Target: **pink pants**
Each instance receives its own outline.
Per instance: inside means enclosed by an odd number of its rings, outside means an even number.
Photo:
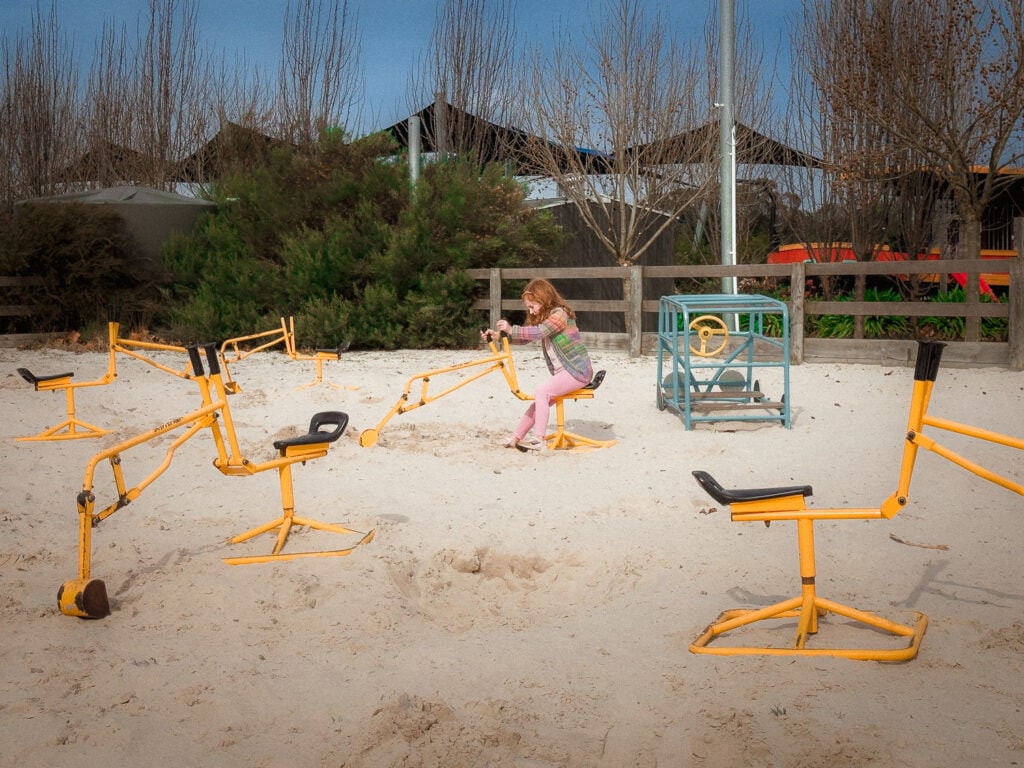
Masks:
[[[517,440],[522,440],[532,428],[538,439],[543,440],[547,432],[550,405],[554,397],[567,394],[581,388],[587,382],[581,382],[564,369],[538,386],[534,393],[534,401],[529,407],[517,426],[513,434]]]

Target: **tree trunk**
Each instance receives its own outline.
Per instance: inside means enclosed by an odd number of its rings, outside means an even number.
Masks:
[[[957,253],[957,259],[979,259],[981,248],[981,222],[979,217],[972,212],[962,214]]]

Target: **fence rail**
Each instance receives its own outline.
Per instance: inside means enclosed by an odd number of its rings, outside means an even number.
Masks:
[[[642,332],[644,314],[658,315],[660,296],[643,295],[645,278],[670,278],[676,281],[734,278],[775,279],[796,287],[789,302],[791,362],[818,361],[908,363],[913,360],[913,340],[864,339],[863,330],[865,317],[965,317],[965,339],[950,343],[943,362],[958,364],[1002,366],[1024,371],[1024,262],[1019,257],[997,260],[946,260],[939,262],[873,262],[801,263],[782,265],[714,265],[629,267],[477,269],[466,271],[471,278],[488,282],[487,297],[476,300],[472,308],[488,312],[491,328],[505,312],[522,309],[519,295],[506,295],[505,283],[540,277],[564,282],[588,279],[619,279],[622,284],[622,300],[574,300],[570,289],[565,292],[577,311],[622,313],[627,333],[584,334],[588,344],[598,348],[627,350],[633,357],[655,351],[657,343],[656,334]],[[802,289],[808,279],[819,277],[850,277],[859,282],[869,277],[936,273],[940,264],[944,274],[966,274],[966,302],[869,302],[808,300]],[[823,314],[853,316],[855,323],[854,339],[824,339],[805,336],[805,318]],[[0,276],[0,317],[22,317],[32,315],[33,307],[22,304],[5,304],[2,289],[40,286],[40,278]],[[992,273],[1007,274],[1007,300],[998,303],[981,301],[979,276]],[[980,342],[981,319],[1007,318],[1008,342]],[[0,334],[0,346],[15,346],[54,336],[50,334]]]
[[[522,309],[519,295],[506,295],[505,283],[539,277],[563,282],[585,279],[617,279],[622,281],[622,299],[602,300],[573,300],[571,288],[563,291],[577,311],[623,313],[626,334],[583,334],[588,342],[600,348],[623,349],[636,357],[656,349],[656,333],[642,333],[644,314],[658,313],[660,297],[643,295],[645,278],[670,278],[676,281],[734,278],[775,279],[796,287],[789,302],[791,363],[810,361],[881,362],[907,362],[912,361],[914,341],[864,339],[863,330],[865,317],[965,317],[965,339],[951,342],[944,360],[954,364],[996,365],[1024,371],[1024,262],[1019,258],[915,262],[861,262],[742,265],[640,266],[602,268],[478,269],[466,271],[472,279],[488,282],[487,297],[476,300],[472,308],[488,312],[491,328],[505,311]],[[846,276],[862,284],[868,276],[932,275],[941,270],[943,274],[966,274],[965,302],[959,303],[920,301],[816,301],[805,298],[803,288],[809,278]],[[819,339],[805,336],[805,318],[823,314],[853,316],[855,323],[854,339]],[[980,279],[981,274],[1007,274],[1007,300],[999,302],[981,301]],[[981,320],[985,318],[1007,318],[1009,339],[1005,342],[981,342]]]

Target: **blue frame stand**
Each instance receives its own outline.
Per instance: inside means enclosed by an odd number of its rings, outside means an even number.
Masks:
[[[789,327],[787,306],[783,302],[761,295],[723,294],[661,296],[659,310],[657,405],[660,410],[668,409],[682,417],[687,430],[692,430],[695,423],[722,421],[776,421],[791,429],[791,402],[789,394]],[[758,376],[765,369],[782,370],[782,391],[777,399],[771,399],[762,393]]]

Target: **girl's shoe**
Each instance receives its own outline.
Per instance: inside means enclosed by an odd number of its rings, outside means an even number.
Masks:
[[[544,442],[532,435],[526,437],[518,442],[515,447],[521,452],[538,451],[545,447]]]
[[[502,442],[502,447],[507,448],[516,448],[519,441],[515,435],[512,435]]]

